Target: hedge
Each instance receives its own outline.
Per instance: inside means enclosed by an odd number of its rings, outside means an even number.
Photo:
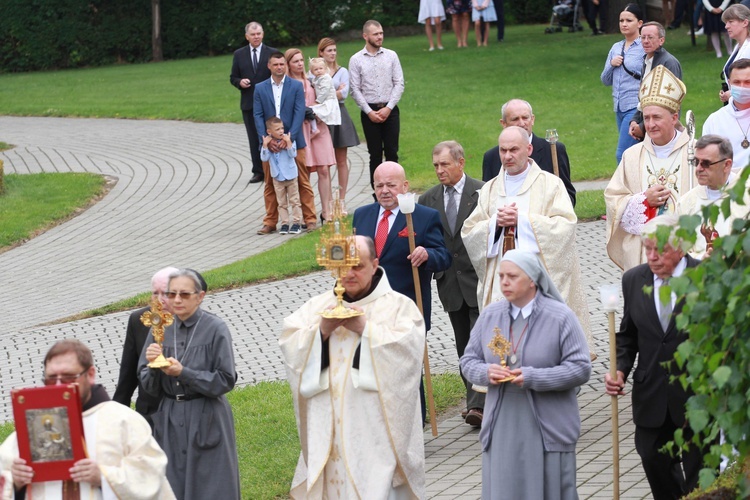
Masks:
[[[244,43],[243,28],[248,21],[255,20],[263,24],[267,39],[279,46],[314,43],[322,37],[359,29],[367,19],[374,18],[387,27],[415,25],[420,0],[181,0],[161,0],[163,55],[165,59],[186,58],[230,53]],[[120,62],[145,62],[151,60],[151,0],[0,0],[0,9],[5,15],[4,29],[0,34],[0,72],[18,72],[105,65]],[[509,20],[520,22],[545,22],[550,16],[550,0],[529,0],[525,2],[505,0],[505,7]]]

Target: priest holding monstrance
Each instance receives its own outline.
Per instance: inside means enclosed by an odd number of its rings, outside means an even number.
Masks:
[[[483,309],[472,331],[470,340],[461,359],[461,371],[468,380],[477,385],[488,386],[482,426],[479,436],[482,448],[482,498],[534,499],[553,498],[568,500],[577,499],[575,454],[576,444],[580,434],[580,417],[575,390],[590,379],[591,365],[585,335],[573,311],[567,307],[537,255],[531,252],[510,250],[502,256],[497,277],[506,300],[491,303]]]
[[[423,316],[412,300],[392,289],[384,270],[378,265],[373,239],[362,236],[350,236],[340,243],[324,240],[318,250],[318,262],[335,271],[339,278],[336,289],[312,298],[284,321],[280,344],[293,397],[301,450],[290,494],[294,498],[425,498],[424,453],[420,403],[414,396],[419,385],[425,344],[425,328]],[[336,233],[343,230],[344,219],[326,224],[334,241],[341,238]]]

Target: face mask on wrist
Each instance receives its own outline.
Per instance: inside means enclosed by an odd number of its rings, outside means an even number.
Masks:
[[[750,103],[750,88],[747,88],[733,85],[730,89],[732,99],[738,104],[746,104]]]

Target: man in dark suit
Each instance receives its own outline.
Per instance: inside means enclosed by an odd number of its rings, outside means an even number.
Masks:
[[[241,91],[241,100],[240,104],[248,138],[252,162],[252,176],[249,183],[258,183],[264,179],[260,155],[259,131],[256,126],[253,114],[254,94],[255,86],[261,82],[267,80],[271,75],[268,65],[269,55],[277,50],[262,44],[264,34],[262,26],[256,22],[251,22],[245,26],[245,37],[249,43],[248,47],[243,47],[234,52],[233,62],[230,77],[230,83]]]
[[[282,52],[274,52],[269,57],[268,67],[272,77],[260,83],[255,90],[253,110],[256,128],[259,132],[259,141],[267,134],[265,124],[269,118],[277,116],[282,120],[285,130],[296,144],[297,154],[295,160],[298,170],[298,182],[302,214],[308,231],[315,230],[317,218],[313,193],[309,178],[309,171],[305,163],[305,153],[306,143],[302,130],[302,126],[305,114],[305,104],[304,89],[301,82],[286,76],[286,61]],[[262,235],[275,232],[278,219],[278,205],[268,162],[264,162],[263,167],[265,184],[264,197],[266,212],[261,229],[256,233]],[[270,152],[278,152],[276,144],[272,141],[269,146]],[[280,101],[277,108],[276,97],[278,93]]]
[[[607,372],[605,379],[606,392],[611,395],[622,395],[625,383],[638,354],[638,364],[633,374],[632,404],[635,427],[635,443],[655,500],[678,499],[695,487],[702,464],[702,455],[697,447],[674,457],[659,451],[673,436],[676,429],[683,429],[686,443],[692,436],[690,428],[685,426],[685,405],[689,395],[678,382],[670,382],[671,376],[680,375],[672,356],[686,337],[685,333],[676,329],[675,316],[680,313],[683,303],[673,293],[668,301],[660,300],[660,289],[670,278],[680,276],[687,267],[695,267],[699,262],[680,250],[680,242],[673,236],[660,251],[655,236],[658,227],[673,229],[679,225],[676,215],[663,215],[653,219],[645,226],[643,243],[648,263],[634,267],[625,273],[622,280],[624,303],[623,316],[620,329],[616,336],[617,352],[617,380],[613,380]],[[653,287],[652,293],[644,293],[643,286]],[[672,361],[667,369],[663,363]]]
[[[432,155],[434,168],[440,184],[429,189],[419,199],[419,203],[438,211],[442,223],[444,240],[452,259],[452,265],[446,271],[435,274],[440,300],[445,310],[448,314],[454,333],[458,358],[462,356],[470,337],[470,333],[479,314],[477,295],[478,278],[461,238],[461,230],[464,221],[477,206],[478,192],[484,183],[467,176],[464,171],[465,164],[464,151],[461,145],[455,141],[444,141],[434,147]],[[467,423],[473,426],[481,426],[485,395],[472,389],[472,384],[462,376],[466,387],[467,401],[466,411],[462,413]]]
[[[120,371],[116,390],[112,399],[117,402],[130,407],[132,396],[136,388],[139,388],[135,406],[136,411],[147,419],[149,424],[153,425],[150,415],[157,410],[162,397],[153,396],[141,388],[138,376],[138,364],[141,352],[150,328],[145,326],[140,320],[142,314],[149,310],[149,306],[133,311],[129,316],[120,366]],[[166,297],[169,275],[179,269],[172,267],[166,267],[155,273],[151,279],[152,295],[160,300],[165,311],[169,312],[169,302]]]
[[[371,237],[375,241],[376,251],[380,266],[384,268],[390,285],[394,290],[407,296],[416,302],[416,294],[411,267],[418,267],[426,331],[430,330],[431,304],[431,282],[433,274],[448,269],[451,264],[451,257],[445,245],[442,226],[439,213],[434,209],[417,205],[412,215],[416,246],[414,252],[410,252],[405,216],[399,209],[397,195],[407,193],[409,185],[403,168],[398,163],[387,161],[378,166],[374,173],[374,185],[377,202],[356,209],[353,218],[353,225],[357,234]],[[423,389],[420,385],[420,394],[422,401],[423,421],[426,416]]]
[[[518,99],[512,99],[504,104],[501,109],[501,118],[500,122],[503,128],[510,126],[518,126],[524,129],[530,136],[533,149],[530,156],[541,169],[550,173],[554,173],[551,146],[546,140],[535,135],[532,131],[535,117],[530,104],[526,101]],[[576,191],[571,181],[570,174],[570,165],[565,145],[558,141],[556,148],[557,152],[559,173],[574,207],[576,202]],[[499,146],[495,146],[486,152],[483,159],[483,171],[482,180],[486,182],[497,176],[502,166],[499,151]]]

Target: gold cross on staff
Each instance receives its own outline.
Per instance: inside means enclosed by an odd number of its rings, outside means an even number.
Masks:
[[[172,314],[164,311],[161,302],[158,297],[154,296],[151,300],[150,305],[150,310],[145,312],[141,315],[140,320],[145,326],[151,328],[153,337],[156,343],[161,347],[163,343],[165,327],[172,325],[174,320]],[[161,353],[155,360],[147,365],[152,368],[159,368],[171,365],[164,357]]]

